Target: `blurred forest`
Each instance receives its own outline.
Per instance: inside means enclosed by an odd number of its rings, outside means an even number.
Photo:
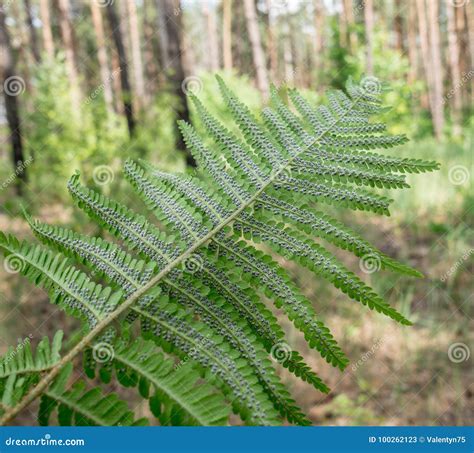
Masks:
[[[27,238],[31,235],[21,213],[21,206],[47,222],[72,225],[75,230],[96,234],[67,197],[66,181],[78,169],[86,182],[125,202],[134,203],[119,170],[126,157],[143,157],[170,171],[191,171],[194,163],[176,129],[176,119],[193,120],[194,113],[185,96],[192,90],[225,122],[226,113],[213,76],[218,71],[246,104],[255,111],[266,102],[270,85],[299,87],[314,103],[323,102],[326,88],[342,88],[348,77],[374,76],[391,86],[383,96],[391,108],[385,115],[391,132],[407,134],[412,141],[394,151],[403,156],[441,161],[442,170],[410,178],[413,189],[390,194],[395,198],[391,217],[377,218],[366,213],[335,212],[386,253],[421,270],[427,277],[417,280],[364,269],[356,259],[337,252],[344,261],[416,325],[402,328],[385,318],[357,307],[327,284],[298,269],[291,269],[295,280],[311,300],[353,363],[343,374],[329,366],[316,353],[307,351],[305,359],[333,389],[329,395],[320,394],[280,370],[299,403],[315,424],[465,425],[473,423],[473,314],[474,200],[473,181],[474,93],[474,3],[467,0],[0,0],[0,229]],[[0,265],[0,353],[16,341],[19,330],[34,343],[61,325],[71,332],[78,326],[49,303],[46,295]],[[304,342],[288,323],[289,339],[296,345]],[[32,424],[26,416],[17,423]]]

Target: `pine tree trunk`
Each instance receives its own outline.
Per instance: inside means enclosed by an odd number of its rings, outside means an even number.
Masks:
[[[459,46],[456,29],[454,5],[446,4],[446,10],[448,22],[448,51],[451,79],[452,112],[453,131],[454,135],[459,135],[461,132],[460,124],[462,112],[462,96],[461,75],[459,63]]]
[[[401,0],[395,0],[395,11],[394,24],[394,28],[396,39],[395,45],[397,50],[401,52],[405,51],[403,38],[404,34],[403,25],[403,19],[402,12],[404,8],[402,5]]]
[[[190,115],[185,91],[182,86],[185,79],[183,64],[182,43],[182,16],[180,2],[179,0],[160,0],[161,8],[159,12],[165,19],[165,26],[167,44],[166,55],[169,65],[167,73],[168,77],[168,81],[176,98],[176,103],[175,108],[179,120],[190,122]],[[196,167],[196,163],[191,153],[187,150],[181,134],[176,125],[175,138],[176,136],[176,149],[186,154],[186,161],[188,166]]]
[[[324,71],[324,66],[325,62],[323,53],[325,47],[324,43],[325,31],[324,33],[325,19],[324,4],[322,0],[313,0],[313,10],[315,34],[314,49],[316,76],[316,83],[318,83],[322,78],[320,74]]]
[[[57,7],[59,15],[60,32],[64,46],[66,63],[66,67],[69,79],[70,85],[71,99],[74,112],[78,113],[80,106],[80,92],[79,79],[76,64],[76,59],[72,26],[69,18],[70,8],[69,0],[57,0]]]
[[[156,0],[157,20],[157,24],[159,36],[159,40],[161,63],[161,67],[163,72],[168,71],[170,65],[168,55],[168,41],[167,24],[166,26],[167,19],[165,15],[165,10],[164,0]]]
[[[145,80],[146,93],[156,94],[156,87],[158,83],[158,72],[157,63],[158,59],[156,56],[158,53],[155,44],[156,43],[154,35],[154,14],[153,3],[145,1],[143,4],[143,21],[144,41],[145,39],[144,48]]]
[[[18,95],[21,94],[22,84],[22,80],[17,75],[15,69],[15,61],[10,38],[6,25],[5,11],[3,2],[0,2],[0,73],[3,90],[6,114],[10,135],[9,136],[12,148],[12,155],[15,174],[18,178],[16,186],[17,195],[21,195],[22,189],[22,185],[26,180],[26,172],[21,130],[21,123],[19,113]]]
[[[143,75],[143,67],[140,42],[140,38],[135,0],[126,0],[127,12],[129,20],[129,24],[131,51],[131,60],[133,69],[135,86],[135,94],[134,98],[137,106],[137,110],[141,110],[144,105],[145,99],[145,85]]]
[[[213,4],[209,4],[209,0],[203,0],[202,3],[203,10],[203,14],[206,20],[207,36],[207,45],[208,65],[209,70],[213,72],[217,71],[219,68],[219,60],[218,49],[217,34],[215,13]]]
[[[36,63],[40,63],[40,54],[38,46],[38,41],[35,27],[33,24],[33,20],[31,12],[31,4],[30,0],[24,0],[25,9],[26,15],[26,24],[29,31],[30,39],[30,47],[31,51]]]
[[[373,24],[374,20],[373,15],[373,4],[372,0],[365,0],[364,5],[364,18],[365,26],[366,48],[366,72],[369,76],[373,74]]]
[[[42,34],[44,51],[46,52],[48,59],[52,60],[54,57],[54,44],[53,37],[51,29],[51,25],[49,5],[49,0],[40,0],[40,14],[42,25]]]
[[[440,48],[439,12],[438,4],[438,0],[429,0],[427,3],[427,9],[429,29],[430,54],[432,65],[431,67],[433,76],[432,80],[433,84],[433,105],[432,112],[435,135],[438,140],[441,139],[444,125],[443,100],[443,83],[442,64]]]
[[[104,96],[106,106],[109,112],[113,112],[113,95],[111,83],[111,74],[109,69],[106,45],[105,41],[102,14],[101,9],[95,0],[90,0],[90,4],[93,26],[96,39],[97,53]]]
[[[418,55],[417,48],[417,41],[416,10],[416,6],[414,2],[410,1],[408,5],[408,15],[407,36],[409,67],[408,82],[410,85],[416,81],[419,75]]]
[[[428,97],[429,109],[433,117],[433,84],[431,66],[431,61],[428,38],[427,22],[425,4],[425,0],[416,0],[418,24],[420,43],[423,66],[426,84],[428,91]]]
[[[267,99],[269,94],[269,84],[267,70],[261,42],[260,33],[257,20],[256,11],[254,0],[244,0],[244,7],[247,25],[247,29],[251,45],[253,58],[253,62],[256,75],[257,85],[264,99]]]
[[[271,0],[266,0],[266,8],[268,15],[267,43],[270,71],[270,75],[271,79],[276,80],[278,71],[278,54],[275,36],[275,32],[274,17],[273,17]]]
[[[135,127],[135,120],[133,111],[129,78],[128,71],[128,66],[124,44],[120,26],[120,21],[115,10],[114,4],[110,2],[106,7],[107,15],[114,42],[118,57],[119,63],[121,87],[122,91],[123,107],[127,122],[130,137],[134,137]]]
[[[357,48],[358,42],[357,35],[354,29],[355,22],[353,6],[353,0],[343,0],[343,5],[344,11],[345,21],[347,25],[347,29],[349,41],[349,47],[353,53]]]
[[[223,43],[223,57],[224,69],[229,72],[233,67],[232,54],[232,0],[223,0],[223,33],[222,37]]]

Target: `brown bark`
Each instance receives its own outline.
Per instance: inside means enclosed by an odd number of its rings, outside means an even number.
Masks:
[[[418,78],[419,74],[418,56],[417,47],[417,37],[416,14],[416,6],[414,2],[410,1],[408,5],[408,14],[407,37],[409,65],[408,83],[411,84]]]
[[[433,75],[432,79],[433,85],[433,105],[432,112],[435,135],[438,140],[441,138],[444,125],[443,98],[443,83],[442,64],[440,46],[439,13],[438,0],[429,0],[427,3],[427,9],[429,29],[430,55],[432,63],[431,71]]]
[[[365,27],[366,49],[366,72],[369,76],[373,74],[373,24],[374,20],[373,13],[373,0],[365,0],[364,5],[364,17]]]
[[[33,24],[33,20],[31,12],[31,4],[30,0],[24,0],[26,17],[26,25],[29,31],[30,41],[30,47],[31,51],[36,63],[40,63],[40,54],[38,45],[38,41],[36,31],[36,29]]]
[[[349,41],[349,47],[353,53],[357,48],[358,41],[357,36],[354,29],[355,23],[354,13],[353,6],[353,0],[343,0],[343,7],[344,11],[345,21],[347,25],[347,30]]]
[[[403,29],[403,18],[402,14],[403,8],[401,0],[395,0],[395,11],[394,24],[394,28],[396,39],[395,45],[397,49],[401,52],[405,51],[403,38],[404,34]],[[413,3],[410,0],[409,4]]]
[[[180,0],[160,0],[160,8],[159,12],[165,19],[165,28],[167,44],[166,57],[169,63],[167,72],[168,80],[172,91],[175,95],[176,99],[175,109],[179,120],[190,122],[190,114],[185,91],[182,86],[185,77],[183,65],[182,44],[182,18]],[[186,154],[186,161],[189,166],[195,167],[196,163],[191,153],[187,150],[181,134],[176,126],[176,149]]]
[[[165,8],[163,0],[156,0],[157,20],[157,24],[159,36],[160,53],[161,61],[161,67],[164,72],[168,71],[169,67],[168,48],[168,36],[166,23],[167,21],[165,14]]]
[[[109,68],[107,52],[105,40],[104,31],[101,8],[95,0],[90,0],[90,4],[93,26],[96,38],[97,53],[104,97],[105,103],[109,112],[113,112],[113,95],[111,81],[112,77]]]
[[[431,66],[431,62],[429,46],[425,2],[424,0],[416,0],[417,13],[419,34],[422,59],[425,79],[427,87],[430,112],[432,112],[433,106],[433,86]]]
[[[203,14],[206,20],[207,38],[207,46],[206,52],[208,56],[208,67],[210,71],[217,71],[219,68],[219,62],[217,34],[215,13],[214,6],[209,4],[209,0],[202,0]]]
[[[131,60],[133,69],[135,88],[135,94],[134,99],[136,102],[137,110],[141,110],[144,105],[145,99],[145,87],[143,75],[143,67],[140,42],[140,38],[135,0],[126,0],[127,11],[129,22],[131,56]]]
[[[135,127],[135,119],[132,104],[131,93],[128,70],[128,65],[125,48],[121,31],[120,22],[113,3],[107,3],[106,10],[110,27],[119,62],[120,76],[123,103],[123,107],[126,118],[130,137],[134,137]]]
[[[248,34],[252,49],[253,63],[256,75],[257,85],[264,99],[267,99],[269,94],[269,84],[267,70],[261,42],[260,33],[258,26],[257,18],[254,0],[243,0]]]
[[[15,68],[15,61],[10,38],[6,23],[5,11],[3,2],[0,2],[0,73],[3,90],[7,120],[10,132],[10,141],[12,149],[12,156],[15,173],[18,177],[16,188],[18,194],[21,194],[22,183],[26,181],[26,170],[24,166],[25,161],[21,133],[21,125],[19,111],[18,94],[20,93],[22,80],[17,76]]]
[[[80,93],[79,78],[76,63],[76,54],[74,46],[74,42],[72,25],[69,18],[70,8],[69,0],[58,0],[56,2],[59,15],[59,21],[61,37],[64,45],[66,65],[70,86],[71,98],[74,112],[78,113],[80,104]]]
[[[49,0],[40,0],[40,14],[42,25],[42,30],[43,46],[47,56],[50,60],[54,58],[54,44],[53,37],[51,29],[51,25],[49,5]]]
[[[452,110],[453,132],[456,135],[460,134],[461,130],[460,125],[462,110],[462,96],[461,75],[459,63],[459,46],[456,28],[454,6],[447,3],[446,9],[448,24],[448,52],[451,80],[451,90],[448,97],[452,98]]]
[[[223,54],[224,70],[231,70],[233,65],[232,56],[232,0],[223,0],[223,33],[222,37],[223,41]]]
[[[145,90],[155,95],[158,81],[157,55],[158,53],[155,45],[153,20],[154,22],[154,12],[153,3],[146,1],[143,4],[143,30],[145,42],[144,43],[144,55],[145,77]]]

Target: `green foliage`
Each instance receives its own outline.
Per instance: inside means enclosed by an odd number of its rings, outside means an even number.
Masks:
[[[190,96],[199,125],[179,123],[185,142],[200,166],[194,175],[166,173],[145,162],[128,159],[124,166],[124,175],[151,214],[145,216],[82,184],[77,172],[67,186],[74,201],[90,218],[117,240],[95,238],[27,218],[35,235],[49,247],[60,252],[59,256],[43,248],[0,235],[0,248],[8,258],[20,261],[19,270],[36,284],[48,290],[53,301],[71,315],[85,321],[84,329],[91,336],[76,350],[83,353],[85,372],[92,379],[100,362],[99,376],[106,384],[114,377],[125,387],[137,387],[142,398],[149,399],[150,408],[161,424],[226,424],[230,407],[248,425],[272,425],[281,423],[310,424],[275,371],[275,361],[322,392],[330,391],[317,375],[285,341],[284,332],[268,303],[281,310],[328,363],[343,370],[349,362],[312,303],[301,293],[278,258],[284,258],[330,282],[350,298],[407,326],[411,322],[339,261],[324,245],[324,240],[361,258],[375,260],[388,270],[419,277],[419,272],[385,255],[345,225],[323,212],[324,204],[388,215],[390,199],[371,190],[408,188],[404,174],[437,170],[437,163],[408,158],[391,157],[368,150],[390,148],[407,141],[404,135],[388,135],[383,124],[370,122],[371,115],[384,113],[380,100],[380,84],[372,78],[358,85],[349,80],[344,91],[328,92],[328,104],[315,108],[296,91],[289,91],[294,110],[272,88],[271,107],[264,108],[260,120],[218,76],[219,87],[233,125],[223,125],[194,94]],[[99,388],[86,392],[83,382],[69,389],[70,364],[60,363],[52,366],[63,370],[42,395],[40,422],[46,424],[53,409],[57,407],[60,424],[136,424],[130,412],[115,396],[103,396]],[[161,351],[180,360],[175,370],[172,359],[165,357]],[[104,364],[102,351],[111,352]]]

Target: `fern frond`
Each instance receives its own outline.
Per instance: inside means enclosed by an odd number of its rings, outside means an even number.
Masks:
[[[6,256],[14,256],[19,262],[19,271],[32,282],[48,291],[52,302],[58,305],[68,313],[86,321],[89,327],[92,328],[116,308],[122,297],[122,292],[114,292],[108,287],[103,287],[93,282],[83,273],[69,264],[69,262],[56,253],[56,255],[38,246],[31,245],[25,242],[20,242],[13,236],[8,237],[0,232],[0,248]]]
[[[327,104],[314,108],[295,90],[288,91],[293,107],[285,104],[273,86],[271,92],[272,106],[264,109],[261,120],[255,117],[219,77],[220,90],[236,127],[229,127],[213,117],[197,97],[191,96],[197,116],[201,119],[206,135],[199,135],[194,127],[181,121],[179,125],[185,142],[199,165],[193,176],[167,174],[145,163],[125,162],[125,176],[153,214],[156,222],[97,192],[80,185],[78,173],[67,184],[72,198],[96,223],[110,232],[120,244],[45,225],[27,218],[37,238],[69,257],[65,259],[44,249],[0,234],[0,250],[20,261],[23,274],[50,292],[51,299],[72,315],[87,320],[86,335],[63,358],[42,362],[36,363],[28,349],[14,366],[0,368],[0,382],[6,404],[2,421],[10,420],[19,410],[41,395],[41,420],[45,424],[57,406],[60,424],[136,424],[127,408],[113,396],[104,397],[98,389],[88,393],[82,383],[67,391],[71,359],[83,352],[86,372],[92,377],[97,364],[89,359],[99,338],[116,349],[112,362],[101,366],[99,376],[107,383],[114,375],[124,386],[136,386],[162,424],[221,424],[228,420],[227,401],[246,424],[265,425],[280,424],[283,418],[300,425],[309,422],[278,377],[267,355],[284,340],[284,331],[265,301],[281,309],[303,334],[310,347],[317,349],[327,362],[344,370],[348,361],[310,301],[301,294],[284,268],[276,263],[280,256],[326,279],[351,298],[406,325],[410,323],[314,239],[320,238],[363,258],[367,255],[377,258],[383,267],[417,277],[420,273],[382,253],[347,226],[313,207],[317,202],[389,215],[389,198],[361,187],[399,189],[409,187],[403,174],[436,170],[438,163],[382,155],[367,151],[404,144],[406,136],[388,134],[384,124],[370,122],[374,114],[385,112],[377,92],[371,92],[349,80],[345,89],[328,93]],[[324,392],[329,390],[304,361],[301,355],[291,349],[280,363],[297,376]],[[177,369],[156,347],[190,363]],[[78,262],[91,273],[91,278],[73,265]],[[98,278],[107,281],[107,288],[93,281]],[[130,328],[133,321],[140,320],[140,329]],[[139,336],[130,340],[130,331]]]
[[[32,351],[31,343],[29,337],[20,342],[16,347],[9,347],[5,355],[0,358],[0,386],[1,404],[2,408],[11,407],[19,401],[31,387],[35,385],[39,379],[41,374],[53,368],[59,361],[61,357],[60,353],[62,345],[63,332],[58,330],[55,334],[51,343],[48,337],[45,337],[37,344],[35,352]]]
[[[163,354],[159,352],[153,342],[137,339],[131,343],[122,341],[115,345],[113,351],[113,367],[119,383],[126,387],[138,387],[142,397],[149,399],[151,411],[159,420],[161,425],[199,425],[206,426],[226,424],[230,413],[229,407],[222,394],[217,392],[215,388],[209,384],[200,382],[200,374],[195,370],[195,365],[191,362],[176,366],[173,360],[165,358]],[[107,383],[111,377],[109,373],[106,379]]]
[[[80,380],[75,382],[71,389],[67,390],[67,383],[72,373],[72,364],[67,364],[55,381],[42,396],[40,405],[38,421],[41,426],[48,426],[53,410],[57,409],[57,416],[59,424],[63,426],[135,426],[148,424],[147,419],[134,420],[134,415],[125,402],[121,401],[116,394],[109,394],[105,397],[98,387],[88,390],[86,388],[86,384]]]

